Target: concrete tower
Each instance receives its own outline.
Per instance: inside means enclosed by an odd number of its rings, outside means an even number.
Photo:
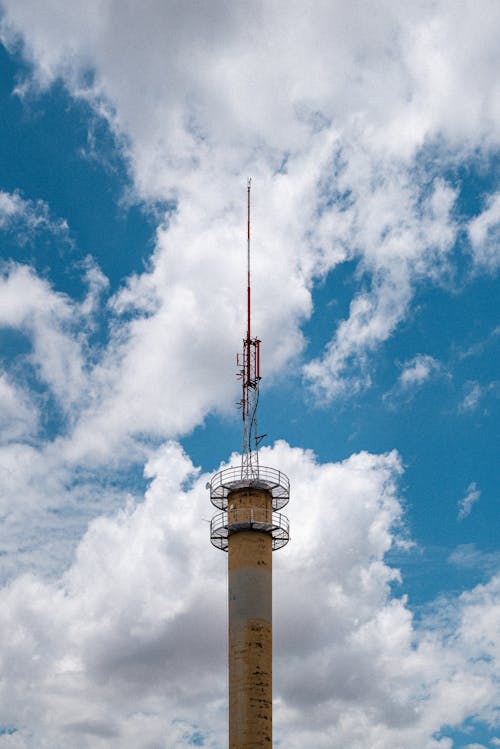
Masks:
[[[214,475],[209,485],[211,503],[220,510],[211,520],[211,542],[218,548],[228,553],[228,593],[229,719],[229,749],[272,749],[272,551],[283,547],[289,540],[288,519],[279,512],[289,501],[289,480],[278,469],[260,466],[258,456],[257,411],[260,376],[260,339],[251,337],[250,273],[250,179],[247,190],[248,220],[247,241],[247,334],[243,342],[243,352],[238,358],[238,375],[242,381],[241,407],[243,424],[242,453],[241,466],[226,469]]]

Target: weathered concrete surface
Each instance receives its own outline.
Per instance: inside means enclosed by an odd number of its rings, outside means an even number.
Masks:
[[[253,530],[241,530],[230,535],[228,552],[229,576],[229,749],[271,749],[272,745],[272,539],[269,533]],[[272,512],[270,494],[265,491],[244,489],[230,495],[228,499],[228,514],[230,524],[232,511],[234,519],[252,508],[260,515],[266,516]]]

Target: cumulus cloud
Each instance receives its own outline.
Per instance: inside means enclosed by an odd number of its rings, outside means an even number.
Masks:
[[[467,488],[466,494],[463,498],[459,500],[458,505],[459,511],[457,516],[458,520],[463,520],[471,513],[473,505],[479,500],[481,493],[478,489],[476,483],[472,481]]]
[[[208,513],[207,476],[200,474],[174,442],[157,449],[145,468],[150,484],[142,503],[131,502],[112,516],[93,521],[77,549],[74,561],[62,577],[44,582],[33,574],[21,577],[1,591],[0,626],[2,641],[2,713],[20,747],[104,746],[145,747],[163,743],[180,748],[189,746],[197,734],[213,749],[222,745],[225,731],[225,567],[228,558],[209,545],[208,526],[199,519]],[[449,613],[446,607],[441,628],[416,626],[405,599],[392,592],[401,575],[384,560],[403,529],[397,482],[402,469],[396,453],[378,456],[362,452],[340,463],[319,464],[312,453],[280,443],[263,451],[263,462],[285,469],[292,481],[293,495],[289,508],[294,541],[275,558],[275,625],[277,640],[275,672],[276,720],[281,738],[293,747],[385,746],[436,749],[447,745],[435,737],[441,726],[459,724],[469,716],[486,716],[497,695],[499,587],[498,579],[465,594]]]
[[[298,349],[300,323],[311,313],[309,292],[317,277],[325,275],[344,259],[356,259],[367,288],[352,299],[349,317],[339,325],[322,355],[307,365],[304,371],[318,397],[327,399],[370,383],[367,358],[392,335],[410,310],[415,285],[427,278],[437,282],[446,270],[458,228],[453,213],[458,189],[435,174],[439,166],[424,148],[441,138],[451,159],[478,144],[485,150],[498,144],[496,80],[491,73],[499,50],[492,30],[499,20],[496,6],[484,2],[480,12],[468,5],[459,11],[448,3],[418,3],[410,10],[380,3],[376,20],[367,17],[364,3],[337,3],[317,7],[305,16],[298,4],[285,7],[278,1],[253,8],[216,2],[202,8],[150,2],[147,13],[136,14],[134,6],[109,0],[80,9],[56,2],[50,16],[34,12],[30,0],[6,1],[2,32],[5,44],[22,44],[23,53],[33,64],[32,85],[44,88],[61,77],[73,95],[84,99],[108,120],[127,159],[138,199],[169,201],[178,208],[176,219],[160,234],[156,256],[157,269],[185,254],[210,256],[221,225],[232,226],[236,195],[245,175],[251,170],[262,197],[258,209],[263,290],[268,299],[285,287],[289,292],[263,316],[270,351],[279,351],[278,362]],[[221,277],[216,256],[209,276],[219,282],[206,291],[213,303],[219,293],[227,296],[228,268]],[[208,241],[197,249],[191,241],[195,225]],[[189,289],[185,289],[177,301],[189,303]],[[205,265],[202,260],[192,267],[196,276]],[[235,241],[226,236],[220,247]],[[159,272],[149,278],[155,285]]]
[[[423,384],[440,366],[436,359],[428,355],[419,354],[411,360],[405,363],[400,376],[400,384],[403,389],[409,388]]]

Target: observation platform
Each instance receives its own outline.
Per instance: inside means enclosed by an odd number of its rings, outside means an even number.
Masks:
[[[289,501],[290,486],[288,477],[277,469],[266,467],[252,467],[251,472],[247,468],[239,466],[227,468],[215,474],[207,485],[210,492],[210,499],[213,505],[222,511],[212,518],[210,526],[210,536],[212,544],[223,551],[228,551],[229,539],[230,535],[242,531],[256,531],[270,534],[272,538],[272,549],[276,550],[283,547],[289,540],[289,522],[287,517],[279,512]],[[240,499],[245,493],[248,497],[249,502],[229,502],[232,494]],[[264,501],[255,501],[259,494],[269,498]]]
[[[287,544],[289,540],[289,522],[286,516],[277,512],[271,512],[263,508],[240,508],[225,512],[218,513],[212,518],[210,526],[210,540],[214,546],[224,551],[228,551],[229,535],[241,531],[258,531],[268,533],[272,536],[272,551],[277,550]]]
[[[223,511],[227,510],[228,504],[228,497],[231,492],[239,491],[245,489],[252,489],[266,491],[271,495],[273,511],[279,511],[289,503],[290,483],[288,477],[282,472],[276,469],[268,467],[256,467],[249,471],[240,466],[225,469],[215,474],[207,485],[210,492],[210,499],[213,505]]]

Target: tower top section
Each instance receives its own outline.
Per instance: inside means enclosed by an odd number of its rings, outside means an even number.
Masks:
[[[251,301],[251,178],[247,182],[247,257],[246,330],[241,353],[237,354],[237,375],[241,382],[241,398],[238,404],[242,418],[241,466],[227,468],[214,475],[207,486],[212,504],[222,512],[211,520],[211,542],[227,552],[230,535],[241,530],[254,530],[271,534],[273,541],[273,549],[281,548],[289,541],[288,520],[278,512],[289,502],[289,481],[286,475],[277,469],[259,465],[259,444],[265,435],[259,435],[257,427],[257,411],[259,400],[261,339],[252,335]],[[235,497],[242,498],[244,493],[248,506],[235,508]],[[265,507],[252,506],[258,495],[265,495]]]

